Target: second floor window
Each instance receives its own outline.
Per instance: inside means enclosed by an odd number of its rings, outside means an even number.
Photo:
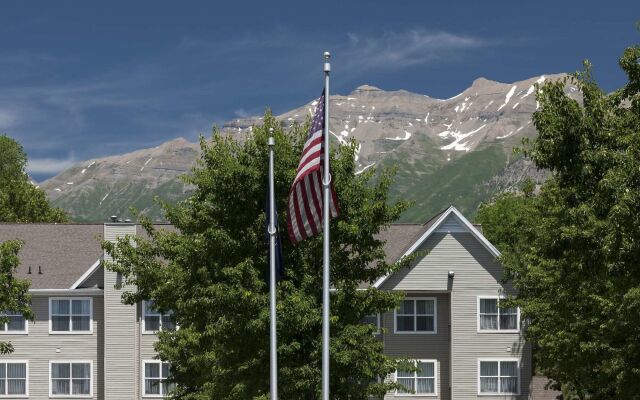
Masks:
[[[399,307],[395,313],[395,333],[436,333],[436,302],[435,298],[417,298],[415,299],[406,299],[401,302]]]
[[[0,333],[26,333],[27,329],[26,321],[22,314],[8,311],[9,312],[0,312],[0,316],[8,318],[8,322],[0,323]]]
[[[500,307],[500,298],[495,297],[493,298],[478,298],[478,330],[490,332],[493,331],[506,331],[515,332],[519,331],[519,310],[514,307],[504,308],[506,307]]]
[[[152,333],[161,330],[175,330],[176,326],[172,319],[171,313],[161,313],[155,309],[154,301],[148,300],[143,301],[143,332],[148,333]]]
[[[6,362],[0,362],[0,397],[15,395],[21,395],[23,396],[27,394],[27,364],[23,361],[8,361]]]
[[[50,331],[53,333],[88,333],[92,332],[92,302],[91,298],[50,298]]]

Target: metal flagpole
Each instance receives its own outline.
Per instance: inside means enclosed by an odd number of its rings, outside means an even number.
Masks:
[[[268,229],[270,242],[270,271],[269,269],[270,283],[270,393],[271,391],[270,400],[278,400],[277,387],[277,347],[276,314],[276,247],[275,208],[274,179],[274,149],[275,141],[273,135],[273,128],[269,128],[270,136],[268,140],[269,150],[269,225]]]
[[[324,123],[323,138],[324,154],[323,187],[323,232],[324,236],[323,243],[323,299],[322,322],[322,400],[330,400],[329,375],[329,353],[330,329],[329,322],[330,308],[329,287],[330,283],[329,256],[329,242],[330,238],[329,231],[330,205],[330,184],[331,178],[329,168],[329,76],[331,68],[329,62],[330,56],[330,52],[324,52],[324,73],[325,77],[324,106]]]

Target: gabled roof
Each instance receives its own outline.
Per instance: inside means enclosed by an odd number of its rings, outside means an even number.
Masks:
[[[16,239],[24,240],[24,244],[19,254],[20,262],[16,276],[31,280],[31,289],[70,289],[102,256],[101,242],[103,231],[103,224],[8,224],[0,224],[0,242]],[[31,274],[27,273],[31,266]]]
[[[386,231],[381,234],[381,239],[386,240],[385,249],[387,257],[387,262],[395,262],[403,257],[411,254],[419,248],[432,234],[438,230],[450,216],[455,217],[465,230],[470,233],[495,257],[499,257],[500,253],[482,234],[479,230],[458,211],[453,205],[433,217],[423,225],[414,225],[405,232],[401,229],[395,230],[399,227],[404,227],[404,225],[393,225]],[[381,278],[372,285],[378,289],[392,274],[388,274]],[[408,236],[403,238],[403,233]]]

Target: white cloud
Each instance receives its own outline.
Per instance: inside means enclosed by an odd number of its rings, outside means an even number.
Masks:
[[[389,69],[400,68],[415,65],[426,64],[465,50],[474,49],[490,46],[492,43],[484,39],[447,32],[430,32],[422,30],[409,30],[402,32],[388,32],[378,37],[365,37],[352,33],[348,33],[349,45],[346,50],[351,61],[350,67],[361,69]]]
[[[30,174],[56,174],[74,165],[77,161],[72,157],[69,157],[65,159],[43,158],[39,158],[29,159],[26,170]]]

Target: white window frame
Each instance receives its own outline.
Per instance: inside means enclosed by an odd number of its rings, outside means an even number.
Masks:
[[[376,330],[372,333],[375,335],[380,335],[381,333],[381,313],[376,313]],[[370,313],[369,315],[371,315]]]
[[[500,329],[500,301],[505,299],[505,296],[487,295],[477,296],[477,308],[476,312],[477,326],[477,332],[484,334],[509,333],[520,333],[521,322],[520,319],[520,308],[516,306],[517,314],[517,325],[516,329]],[[482,299],[493,299],[497,300],[498,312],[498,329],[481,329],[480,318],[480,303]]]
[[[89,335],[93,334],[93,297],[49,297],[48,307],[49,309],[49,334],[55,334],[68,335],[72,334],[79,335]],[[70,312],[69,316],[70,324],[70,330],[66,331],[53,331],[52,314],[52,304],[53,300],[65,300],[69,301],[74,300],[89,300],[89,320],[90,318],[89,326],[89,330],[77,331],[72,330],[73,326],[72,317],[72,306],[70,303]]]
[[[146,316],[147,316],[145,304],[146,304],[148,300],[143,300],[141,304],[142,312],[142,334],[149,335],[155,334],[159,331],[163,331],[163,327],[162,316],[170,316],[174,313],[161,313],[157,310],[157,314],[148,314],[154,316],[158,315],[160,318],[159,322],[160,326],[160,330],[147,330],[146,325]],[[176,331],[179,327],[174,322]]]
[[[26,393],[22,395],[10,394],[12,395],[0,393],[0,398],[29,398],[29,360],[9,359],[4,359],[0,360],[0,364],[25,364],[26,368],[25,390]],[[5,388],[6,391],[8,384]],[[5,373],[7,373],[6,370],[5,368]]]
[[[505,358],[479,358],[477,361],[477,390],[478,396],[516,396],[520,395],[521,391],[521,367],[519,358],[511,357],[507,357]],[[518,382],[517,387],[517,393],[505,392],[502,393],[498,392],[481,392],[480,373],[481,372],[480,367],[480,362],[498,362],[498,387],[500,391],[501,368],[500,363],[503,362],[516,362],[517,368],[517,378]]]
[[[49,360],[49,376],[48,380],[49,390],[49,398],[93,398],[94,376],[93,360],[68,360]],[[53,387],[52,382],[52,364],[58,364],[90,364],[90,394],[52,394]],[[72,373],[73,369],[72,365],[70,367],[70,391],[72,391],[72,380],[73,378]]]
[[[438,371],[438,361],[434,359],[417,359],[413,360],[414,364],[419,363],[434,363],[434,393],[399,393],[397,389],[394,391],[394,395],[400,397],[408,396],[431,397],[435,397],[439,396],[438,391],[438,380],[439,376]],[[398,376],[397,369],[394,375],[394,382],[398,383],[397,382]],[[414,386],[417,388],[417,377],[414,372],[414,377],[416,385]]]
[[[394,308],[394,334],[437,334],[437,306],[438,306],[436,297],[407,297],[402,301],[409,300],[414,300],[414,331],[398,331],[397,325],[398,308]],[[416,300],[432,300],[434,303],[434,315],[433,313],[434,321],[434,331],[417,331],[417,313]]]
[[[162,393],[163,389],[162,382],[166,381],[166,377],[162,378],[162,364],[168,362],[160,360],[154,359],[150,359],[152,360],[146,359],[148,360],[142,360],[141,371],[141,392],[143,398],[165,398],[167,393]],[[146,394],[145,389],[146,391],[146,382],[147,378],[145,374],[146,370],[145,365],[148,364],[160,364],[160,372],[161,378],[150,378],[153,379],[160,379],[160,390],[161,394]]]
[[[4,330],[0,330],[0,335],[28,335],[28,320],[24,318],[24,316],[23,315],[19,313],[11,314],[8,312],[0,312],[0,316],[22,316],[25,322],[24,326],[25,328],[24,330],[20,331],[9,331],[8,328],[8,323],[4,323]]]

